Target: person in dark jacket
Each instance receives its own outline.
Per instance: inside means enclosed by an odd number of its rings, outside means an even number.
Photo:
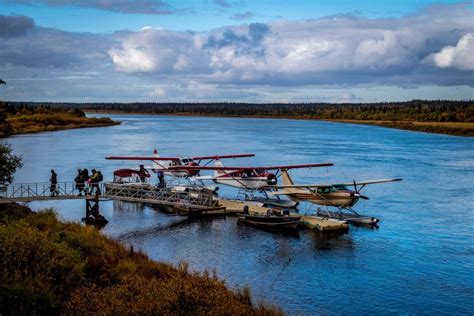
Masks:
[[[59,195],[58,189],[57,188],[57,175],[55,171],[53,170],[51,170],[50,183],[50,196],[53,197]]]
[[[84,190],[84,186],[83,171],[80,169],[78,169],[78,173],[74,180],[75,182],[75,187],[79,192],[78,196],[82,196],[82,191]]]
[[[82,171],[82,180],[84,184],[84,194],[87,195],[89,190],[88,183],[87,181],[89,180],[89,173],[87,168],[84,168]]]
[[[165,178],[164,176],[164,172],[162,171],[157,171],[158,180],[159,180],[158,188],[165,188],[166,186]]]
[[[104,180],[102,172],[99,169],[97,172],[98,176],[97,177],[97,186],[96,190],[100,196],[101,193],[100,186],[100,182],[102,182]]]
[[[148,178],[150,177],[150,173],[148,171],[144,166],[145,165],[140,165],[139,176],[140,180],[142,183],[146,183],[146,178]]]

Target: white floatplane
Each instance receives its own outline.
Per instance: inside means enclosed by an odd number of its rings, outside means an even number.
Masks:
[[[267,186],[278,190],[271,193],[274,195],[284,195],[294,201],[305,201],[311,203],[328,207],[334,207],[338,209],[338,212],[334,212],[318,210],[318,216],[335,218],[349,222],[361,224],[376,224],[379,220],[374,217],[363,216],[357,213],[352,207],[361,199],[370,199],[359,192],[367,185],[401,181],[403,180],[399,178],[362,181],[348,183],[330,184],[295,184],[286,170],[282,170],[281,175],[282,181],[282,185]],[[346,210],[352,213],[345,213],[341,210]],[[353,190],[348,188],[353,185]]]
[[[333,163],[321,163],[301,164],[289,165],[267,166],[233,167],[235,166],[224,166],[220,160],[216,159],[214,166],[196,166],[192,165],[170,166],[167,170],[178,171],[185,171],[190,173],[194,173],[203,170],[214,170],[214,176],[202,176],[194,177],[195,180],[210,180],[216,183],[242,189],[253,190],[261,190],[277,184],[277,178],[280,171],[285,171],[292,169],[323,167],[333,166]],[[269,172],[275,170],[277,172]]]
[[[175,169],[174,167],[184,166],[193,167],[199,167],[202,161],[206,161],[206,166],[213,161],[223,159],[228,159],[250,157],[254,157],[256,154],[243,154],[221,155],[204,156],[182,157],[160,157],[157,150],[155,149],[152,156],[111,156],[104,158],[110,160],[123,160],[146,161],[151,161],[152,165],[150,169],[155,173],[162,172],[166,175],[174,177],[182,177],[187,178],[199,175],[199,169]]]

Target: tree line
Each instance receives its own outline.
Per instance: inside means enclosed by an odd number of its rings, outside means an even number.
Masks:
[[[233,116],[256,117],[296,118],[305,119],[340,120],[408,121],[431,122],[474,122],[474,101],[456,101],[438,100],[432,101],[414,100],[407,102],[361,103],[334,104],[330,103],[291,103],[287,104],[275,103],[149,103],[28,103],[7,103],[11,107],[22,109],[31,109],[31,107],[40,107],[87,110],[97,111],[116,111],[128,113],[144,113],[174,115]]]

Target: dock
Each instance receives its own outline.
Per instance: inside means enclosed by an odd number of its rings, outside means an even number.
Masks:
[[[335,220],[317,216],[302,215],[300,221],[300,223],[305,227],[310,229],[314,229],[322,232],[326,232],[347,231],[349,228],[348,224],[338,220]],[[218,202],[223,206],[225,206],[229,213],[242,213],[244,206],[249,206],[249,212],[252,213],[266,214],[268,209],[267,207],[263,207],[259,203],[248,201],[244,201],[227,199],[221,198]],[[291,215],[299,215],[301,214],[295,213],[291,213]]]
[[[209,194],[197,192],[175,192],[171,188],[157,189],[151,186],[130,186],[116,185],[109,183],[103,183],[99,186],[101,193],[100,198],[135,203],[146,203],[167,208],[180,215],[186,215],[194,217],[236,215],[242,213],[244,206],[248,206],[250,213],[266,214],[268,209],[257,202],[220,198]],[[79,196],[73,182],[64,182],[56,184],[57,195],[51,196],[50,183],[30,183],[16,184],[0,187],[0,203],[25,202],[56,200],[66,200],[91,199],[90,195]],[[344,231],[348,229],[348,225],[340,221],[323,217],[302,215],[301,221],[302,226],[324,232]],[[296,212],[291,215],[301,215]]]

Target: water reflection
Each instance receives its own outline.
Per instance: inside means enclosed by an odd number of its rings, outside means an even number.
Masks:
[[[351,235],[347,232],[340,233],[336,232],[330,233],[332,232],[321,232],[312,230],[306,232],[310,237],[312,241],[313,247],[315,250],[322,251],[326,251],[342,249],[351,250],[355,247],[353,239]]]
[[[187,218],[179,218],[175,221],[171,222],[164,225],[160,225],[153,227],[135,230],[125,233],[114,236],[118,240],[126,242],[137,239],[141,238],[145,238],[149,236],[154,236],[164,231],[168,231],[185,226],[189,225],[193,223],[193,221],[191,221]]]

